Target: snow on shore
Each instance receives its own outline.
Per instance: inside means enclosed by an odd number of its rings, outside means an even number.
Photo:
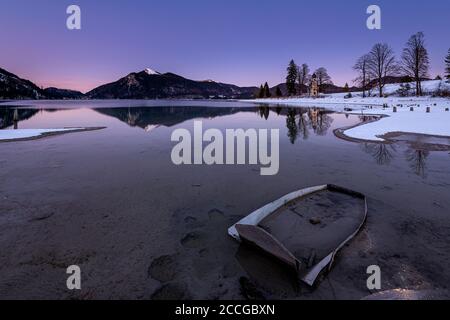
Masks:
[[[10,140],[25,139],[39,137],[39,136],[54,133],[59,133],[78,130],[82,130],[85,128],[65,128],[63,129],[18,129],[14,130],[12,129],[8,129],[0,130],[0,141],[5,140]]]
[[[375,141],[385,141],[381,136],[393,132],[398,132],[422,134],[440,136],[446,136],[450,137],[450,112],[439,106],[432,106],[430,114],[426,112],[426,107],[415,107],[413,112],[407,107],[398,108],[396,113],[392,112],[392,108],[384,110],[374,110],[363,112],[364,114],[383,115],[388,115],[379,120],[354,127],[343,132],[346,136],[357,139]]]
[[[344,131],[344,135],[356,139],[376,141],[385,141],[381,136],[388,133],[395,132],[414,133],[450,137],[450,111],[445,110],[450,107],[450,99],[446,98],[422,97],[402,97],[390,96],[386,98],[374,97],[362,98],[360,92],[352,93],[353,97],[348,99],[344,98],[346,93],[332,94],[316,99],[310,98],[284,98],[262,99],[249,100],[253,103],[305,107],[319,107],[338,112],[343,112],[351,114],[366,115],[375,115],[386,116],[377,121],[364,124]],[[450,89],[450,84],[437,80],[423,82],[423,86],[424,92],[436,92],[436,90]],[[392,94],[399,88],[399,84],[392,84],[385,87],[386,94]],[[430,107],[430,113],[426,113],[427,107]],[[393,112],[394,106],[397,108],[397,112]],[[411,106],[415,111],[410,111]],[[384,104],[388,107],[383,108]]]

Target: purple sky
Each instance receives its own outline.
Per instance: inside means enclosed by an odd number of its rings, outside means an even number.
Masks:
[[[52,86],[87,91],[101,84],[113,81],[133,71],[140,71],[147,67],[163,72],[173,72],[192,79],[211,79],[222,82],[253,86],[265,81],[273,86],[284,81],[286,65],[292,57],[298,63],[307,62],[312,69],[322,66],[327,68],[335,83],[341,85],[354,79],[352,67],[357,57],[370,50],[373,44],[380,41],[389,43],[398,55],[410,35],[421,30],[425,34],[431,61],[431,77],[443,73],[445,56],[450,46],[449,36],[450,28],[449,16],[450,4],[449,0],[408,1],[324,0],[320,1],[282,0],[274,1],[254,0],[94,0],[0,0],[0,66],[45,87]],[[382,31],[371,31],[366,28],[366,7],[371,4],[379,4],[382,10]],[[71,4],[80,5],[82,12],[82,31],[70,31],[66,29],[66,7]]]

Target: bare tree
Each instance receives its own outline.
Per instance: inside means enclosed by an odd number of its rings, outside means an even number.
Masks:
[[[366,54],[359,58],[353,68],[358,74],[358,77],[354,79],[354,81],[357,85],[361,87],[363,91],[363,98],[367,97],[366,96],[366,89],[368,89],[369,80],[370,78],[368,73],[368,67],[370,59],[370,55]]]
[[[376,80],[379,92],[379,96],[383,98],[383,89],[386,83],[386,77],[390,76],[394,76],[398,71],[398,66],[396,62],[394,53],[388,44],[383,43],[375,44],[369,54],[370,57],[368,67],[370,78]]]
[[[317,77],[318,87],[319,85],[319,90],[322,90],[324,84],[332,84],[331,78],[328,74],[328,72],[326,68],[320,67],[313,73],[315,73]]]
[[[429,67],[429,58],[427,50],[425,46],[424,34],[422,32],[418,32],[409,38],[408,42],[403,50],[402,57],[402,69],[404,73],[408,76],[413,78],[416,84],[416,96],[421,96],[422,92],[421,79],[428,77]]]
[[[445,67],[446,65],[445,69],[446,79],[450,81],[450,48],[448,51],[448,54],[445,59]]]
[[[303,94],[303,88],[309,81],[310,74],[310,70],[308,65],[304,63],[304,65],[303,63],[299,69],[298,74],[299,91],[300,95]]]

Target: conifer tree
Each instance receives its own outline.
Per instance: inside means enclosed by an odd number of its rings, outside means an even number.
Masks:
[[[258,98],[264,98],[264,88],[262,84],[261,84],[258,95]]]
[[[349,92],[349,87],[348,83],[345,83],[344,90],[344,92]]]
[[[291,60],[288,66],[287,71],[286,84],[287,88],[287,92],[289,96],[297,94],[296,93],[296,83],[298,75],[298,67],[295,63],[294,60]]]
[[[266,82],[264,86],[264,97],[269,98],[271,97],[270,89],[268,83]]]
[[[282,97],[282,93],[280,88],[281,87],[277,86],[276,91],[276,96],[278,97]]]

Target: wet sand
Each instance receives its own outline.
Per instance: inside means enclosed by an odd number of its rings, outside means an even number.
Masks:
[[[381,266],[383,290],[402,288],[414,290],[447,289],[450,282],[450,201],[448,194],[450,187],[449,154],[433,153],[427,159],[428,172],[426,178],[418,175],[405,162],[403,145],[397,146],[398,157],[392,159],[389,165],[380,165],[357,144],[336,139],[333,135],[317,136],[291,144],[283,130],[282,135],[280,174],[269,178],[260,176],[258,166],[175,166],[170,163],[170,142],[170,134],[175,127],[158,129],[150,134],[109,119],[104,130],[53,137],[49,139],[2,144],[0,159],[0,299],[252,299],[257,298],[294,299],[360,299],[372,293],[366,287],[366,267],[373,264]],[[313,288],[297,284],[286,269],[254,250],[238,244],[227,233],[227,228],[252,211],[294,190],[330,182],[367,194],[369,210],[367,222],[359,234],[340,252],[330,273]],[[66,267],[73,264],[80,265],[82,272],[82,290],[73,292],[66,289]],[[261,125],[260,121],[252,123],[253,116],[240,114],[209,121],[208,125],[222,128],[229,120],[234,126]],[[286,118],[272,115],[270,126],[284,127]],[[178,126],[187,127],[193,124],[188,121]]]

